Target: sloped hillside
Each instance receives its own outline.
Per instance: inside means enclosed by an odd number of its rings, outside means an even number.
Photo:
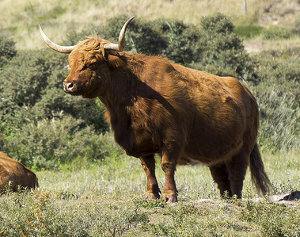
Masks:
[[[221,4],[219,0],[141,0],[140,1],[128,0],[121,1],[115,0],[106,1],[102,0],[77,0],[73,1],[69,0],[64,1],[54,0],[17,0],[13,1],[9,0],[1,0],[0,5],[1,12],[0,19],[0,29],[11,32],[16,40],[18,48],[27,48],[42,47],[36,26],[40,23],[44,25],[49,36],[53,37],[58,41],[63,39],[65,33],[72,29],[79,31],[85,28],[90,24],[104,24],[107,19],[120,14],[134,15],[149,20],[160,18],[173,19],[181,20],[187,23],[199,24],[202,16],[208,15],[220,12],[231,17],[235,24],[247,24],[276,25],[297,28],[297,24],[300,25],[299,21],[299,0],[224,0]]]

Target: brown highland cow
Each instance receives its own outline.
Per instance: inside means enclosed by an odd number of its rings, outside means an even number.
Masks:
[[[222,77],[185,67],[160,56],[151,56],[123,51],[125,43],[125,31],[133,17],[124,24],[119,36],[119,43],[115,44],[101,38],[95,37],[88,38],[74,46],[61,46],[51,41],[40,28],[43,39],[50,48],[62,53],[69,53],[69,74],[64,82],[64,91],[72,95],[80,95],[86,98],[99,98],[107,108],[106,116],[114,132],[116,142],[125,150],[127,154],[139,158],[147,177],[147,195],[151,198],[159,198],[160,192],[155,175],[155,165],[154,154],[159,154],[161,158],[161,167],[165,173],[164,194],[166,201],[171,202],[177,201],[177,191],[174,176],[177,164],[192,164],[201,163],[209,166],[213,179],[218,185],[222,196],[226,193],[230,196],[236,195],[240,198],[242,194],[243,181],[249,163],[253,180],[258,190],[265,195],[268,191],[270,183],[264,169],[257,144],[257,136],[259,119],[258,106],[255,99],[248,89],[235,78],[231,77]]]
[[[24,189],[29,189],[38,187],[38,180],[35,174],[23,165],[17,161],[11,158],[6,154],[2,152],[0,152],[0,193],[5,191],[7,190],[16,191]]]

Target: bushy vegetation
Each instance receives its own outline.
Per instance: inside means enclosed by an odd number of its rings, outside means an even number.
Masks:
[[[103,160],[104,158],[109,156],[116,151],[112,140],[101,134],[98,134],[93,128],[84,126],[85,122],[82,120],[69,116],[65,116],[60,119],[49,119],[40,120],[35,123],[28,123],[23,125],[22,129],[15,130],[10,136],[6,136],[4,141],[5,147],[13,157],[17,157],[22,162],[33,168],[38,169],[45,168],[56,169],[60,168],[60,165],[70,162],[76,159],[87,159],[91,161]]]
[[[66,67],[66,57],[52,52],[48,50],[30,51],[20,51],[11,59],[9,64],[4,65],[0,74],[0,90],[1,94],[0,103],[0,131],[1,135],[0,140],[1,149],[20,160],[26,165],[37,168],[54,168],[77,157],[88,158],[92,160],[104,158],[105,151],[103,143],[99,134],[107,130],[107,126],[104,122],[103,117],[103,107],[97,100],[86,100],[79,97],[72,97],[65,94],[62,89],[62,84],[67,72]]]
[[[300,65],[299,50],[288,50],[284,52],[278,52],[272,51],[263,53],[257,57],[259,67],[258,72],[261,79],[261,84],[251,88],[258,100],[261,113],[261,120],[260,139],[265,148],[270,150],[282,150],[299,149],[300,145],[299,140],[300,109],[300,69],[298,65]]]
[[[12,58],[16,55],[15,42],[12,40],[8,34],[0,33],[0,68],[4,65]]]
[[[21,50],[16,52],[13,41],[8,37],[2,36],[0,40],[0,51],[2,55],[0,59],[1,72],[0,77],[0,148],[27,165],[38,169],[45,168],[58,168],[63,164],[79,157],[95,160],[104,158],[106,153],[105,139],[99,135],[108,130],[103,118],[103,105],[97,100],[88,100],[65,94],[62,89],[62,83],[67,73],[66,67],[67,61],[66,56],[47,50]],[[261,111],[261,123],[260,142],[266,149],[279,150],[299,149],[297,124],[299,123],[299,66],[299,58],[290,52],[277,53],[271,52],[254,57],[249,56],[245,51],[241,40],[237,35],[233,24],[226,16],[218,15],[203,18],[200,26],[188,25],[178,21],[163,19],[152,21],[135,20],[131,25],[127,35],[127,49],[147,54],[161,54],[181,64],[220,75],[229,75],[238,77],[251,87],[258,99]],[[123,15],[111,19],[101,28],[91,25],[80,33],[70,31],[65,40],[65,44],[74,44],[89,35],[97,34],[112,41],[117,41],[119,31],[127,17]]]
[[[255,63],[244,50],[242,42],[234,31],[234,25],[228,18],[218,13],[217,15],[203,18],[200,26],[187,25],[180,21],[168,20],[162,19],[150,22],[145,22],[140,20],[136,20],[131,24],[127,39],[127,49],[147,54],[161,54],[166,56],[176,62],[202,70],[204,70],[221,75],[229,75],[236,76],[245,80],[257,83],[258,78],[255,72]],[[103,30],[99,35],[114,41],[117,39],[120,29],[128,17],[124,16],[119,16],[111,19]]]

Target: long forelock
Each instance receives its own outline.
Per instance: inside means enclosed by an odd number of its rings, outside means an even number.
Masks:
[[[84,40],[79,42],[77,45],[80,49],[85,51],[98,50],[102,47],[100,46],[103,45],[109,42],[109,41],[96,37],[90,36]]]

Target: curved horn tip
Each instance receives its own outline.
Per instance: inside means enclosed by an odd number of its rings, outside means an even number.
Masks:
[[[74,46],[62,46],[57,44],[50,40],[43,30],[40,24],[39,25],[39,30],[43,40],[47,45],[49,47],[54,50],[58,52],[65,53],[69,53],[76,47]]]
[[[121,50],[122,52],[125,46],[125,35],[127,28],[129,24],[135,17],[134,16],[130,18],[125,22],[125,23],[122,28],[119,34],[119,38],[118,42],[119,41],[118,43],[120,52]]]
[[[135,19],[135,16],[130,17],[128,20],[127,20],[123,26],[124,27],[122,28],[127,27],[128,24],[134,19]]]
[[[124,24],[119,34],[119,40],[118,44],[112,43],[110,43],[104,46],[105,49],[110,49],[114,50],[123,51],[125,46],[125,35],[128,24],[136,17],[134,16],[133,16],[129,18]]]
[[[132,16],[132,17],[128,19],[128,21],[132,21],[135,17],[136,16]]]

